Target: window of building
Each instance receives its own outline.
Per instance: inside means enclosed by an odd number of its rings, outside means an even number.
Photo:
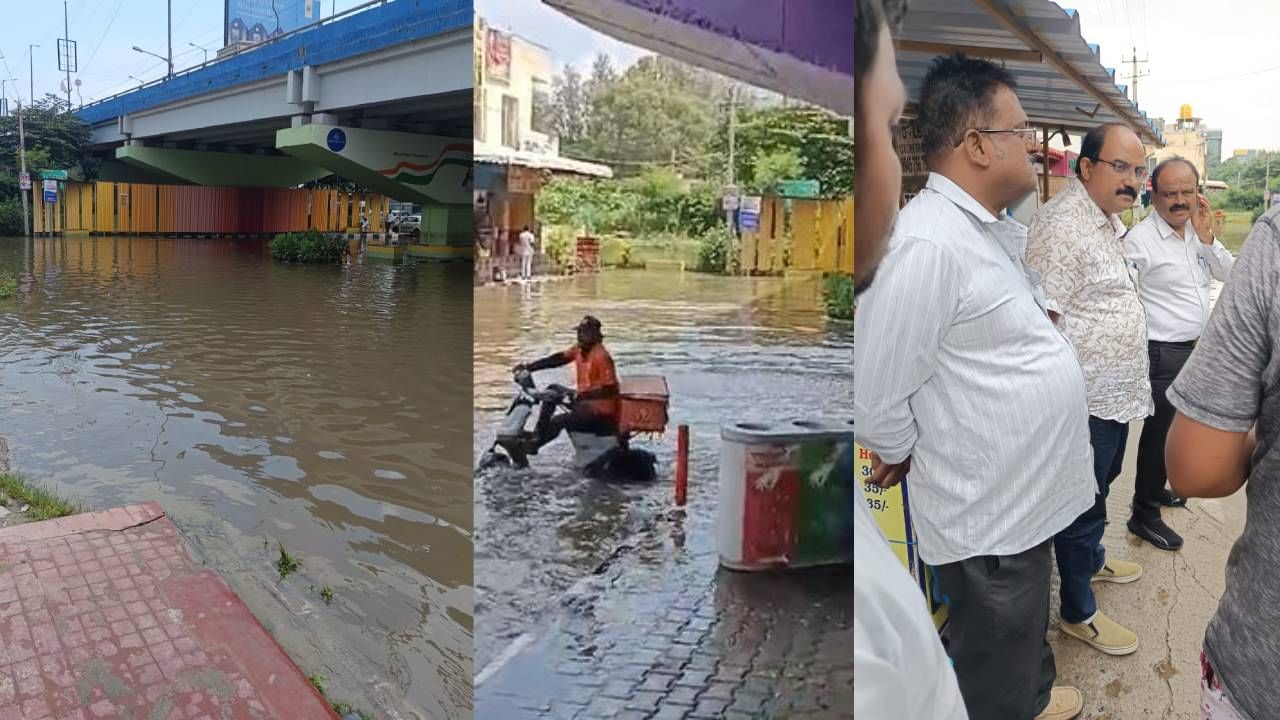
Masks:
[[[549,135],[554,134],[553,124],[551,116],[551,106],[552,100],[550,82],[540,78],[533,78],[532,91],[531,120],[531,127],[533,131]]]
[[[520,145],[519,118],[519,103],[518,98],[504,94],[502,106],[502,145],[515,149],[519,149]]]

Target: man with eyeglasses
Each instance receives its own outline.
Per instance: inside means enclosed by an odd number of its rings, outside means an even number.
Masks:
[[[1139,647],[1136,634],[1098,611],[1092,582],[1131,583],[1142,575],[1140,565],[1108,556],[1102,544],[1109,486],[1121,471],[1130,422],[1148,416],[1153,410],[1147,358],[1146,317],[1123,253],[1124,226],[1117,214],[1133,206],[1146,179],[1145,151],[1139,137],[1125,125],[1107,123],[1088,132],[1083,140],[1074,180],[1034,214],[1030,227],[1027,262],[1040,273],[1051,316],[1075,349],[1086,379],[1092,466],[1097,493],[1091,506],[1053,539],[1061,578],[1061,631],[1109,655],[1128,655]],[[1081,454],[1077,461],[1083,463],[1089,454]]]
[[[987,61],[954,55],[936,58],[923,81],[917,116],[930,175],[925,187],[901,212],[875,282],[860,296],[854,357],[854,420],[859,443],[875,454],[871,482],[889,488],[910,474],[911,508],[921,559],[935,567],[939,590],[948,598],[947,646],[968,715],[973,718],[1033,718],[1067,720],[1081,713],[1084,698],[1076,688],[1053,686],[1057,670],[1047,638],[1052,537],[1093,504],[1094,480],[1080,459],[1089,456],[1084,376],[1069,344],[1048,318],[1037,278],[1025,263],[1026,229],[1005,211],[1038,186],[1032,161],[1039,157],[1034,133],[1015,93],[1016,81],[1006,69]]]
[[[1200,176],[1196,167],[1188,160],[1175,156],[1158,163],[1151,175],[1154,212],[1127,233],[1123,251],[1134,273],[1138,291],[1146,312],[1151,389],[1156,413],[1145,421],[1139,442],[1132,514],[1128,530],[1163,550],[1176,550],[1183,545],[1183,539],[1163,522],[1160,506],[1177,507],[1186,503],[1166,489],[1165,440],[1176,411],[1166,396],[1167,389],[1184,366],[1210,317],[1210,280],[1225,281],[1235,259],[1213,235],[1210,203],[1199,191]]]

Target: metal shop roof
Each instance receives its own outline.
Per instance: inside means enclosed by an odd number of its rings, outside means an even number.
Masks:
[[[611,178],[613,174],[612,169],[608,166],[552,155],[515,150],[508,148],[476,143],[474,147],[474,160],[479,163],[498,165],[512,165],[594,177]]]
[[[1101,65],[1098,45],[1089,44],[1082,36],[1078,13],[1048,0],[912,0],[896,44],[898,64],[910,101],[918,98],[922,80],[932,59],[938,55],[956,51],[1001,62],[1017,77],[1019,101],[1035,124],[1083,131],[1105,122],[1124,121],[1148,144],[1164,145],[1160,131],[1126,95],[1126,87],[1115,83],[1115,70]]]

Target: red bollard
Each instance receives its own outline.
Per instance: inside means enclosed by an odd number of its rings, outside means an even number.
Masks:
[[[675,484],[675,503],[677,507],[682,507],[686,504],[688,475],[689,429],[687,425],[680,425],[678,429],[677,446],[677,462]]]

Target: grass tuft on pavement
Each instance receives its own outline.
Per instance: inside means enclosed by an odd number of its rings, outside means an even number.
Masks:
[[[0,473],[0,493],[30,507],[25,514],[32,520],[45,520],[85,512],[86,508],[78,503],[67,500],[50,491],[43,488],[22,476],[10,473]]]

